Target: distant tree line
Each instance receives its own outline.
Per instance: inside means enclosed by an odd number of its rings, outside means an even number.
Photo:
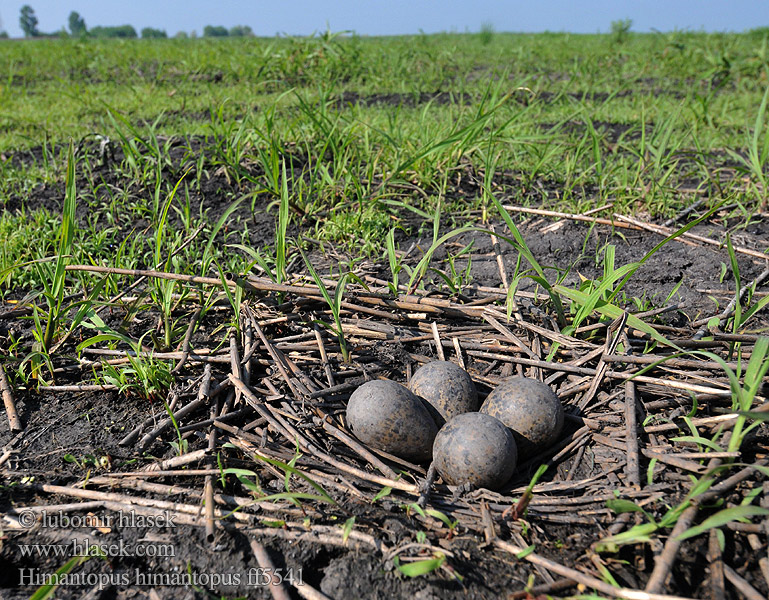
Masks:
[[[228,30],[226,27],[208,25],[203,28],[203,37],[249,37],[254,35],[254,34],[250,26],[244,25],[238,25],[233,27]]]
[[[19,23],[25,37],[83,37],[106,38],[139,38],[136,29],[131,25],[109,26],[96,26],[89,29],[83,17],[76,10],[70,13],[68,19],[68,28],[54,33],[43,33],[38,29],[39,22],[33,8],[29,5],[23,5],[20,11]],[[249,25],[238,25],[228,29],[222,26],[206,25],[203,30],[203,37],[250,37],[255,35]],[[168,36],[165,30],[145,26],[140,32],[141,38],[167,38]],[[196,33],[180,31],[174,37],[181,38],[196,37]],[[0,32],[0,37],[8,37],[4,32]]]

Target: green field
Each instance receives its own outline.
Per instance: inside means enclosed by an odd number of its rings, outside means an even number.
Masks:
[[[4,42],[0,75],[0,202],[23,203],[37,186],[63,183],[67,144],[92,147],[107,137],[123,153],[114,169],[119,182],[109,194],[113,212],[157,211],[157,185],[163,198],[187,169],[184,189],[200,194],[202,182],[218,171],[227,174],[230,199],[279,193],[279,166],[287,161],[291,203],[315,224],[318,238],[348,244],[351,224],[381,237],[391,222],[383,215],[400,201],[431,216],[438,201],[453,215],[485,206],[482,193],[455,189],[454,179],[459,173],[502,185],[515,203],[578,213],[610,200],[618,212],[671,216],[698,194],[734,205],[744,217],[765,203],[766,124],[761,104],[767,85],[767,32],[760,30],[749,34],[629,34],[624,40],[607,35],[536,34],[439,35],[376,39],[327,35],[302,39],[75,41]],[[105,198],[87,159],[78,170],[85,180],[78,190],[80,203],[96,209]],[[45,254],[39,244],[49,237],[36,235],[37,256],[26,241],[6,249],[3,266]],[[120,237],[106,230],[105,215],[95,216],[86,237],[96,232],[108,245]],[[5,213],[2,230],[18,228]],[[46,220],[29,212],[25,222]],[[370,256],[373,248],[352,246]],[[94,258],[104,257],[99,248],[92,248]]]

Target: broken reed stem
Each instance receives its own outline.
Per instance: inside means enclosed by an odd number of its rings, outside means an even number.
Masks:
[[[608,370],[604,372],[605,377],[622,380],[633,380],[638,383],[645,383],[678,390],[727,397],[731,397],[731,391],[727,389],[722,389],[703,386],[696,384],[674,380],[657,378],[644,375],[636,375],[631,372],[625,372]],[[593,376],[597,373],[596,369],[584,367],[579,367],[565,363],[557,363],[531,359],[509,355],[498,354],[480,351],[467,350],[467,354],[486,358],[532,366],[541,367],[546,370],[555,371],[560,371],[582,375]]]
[[[637,433],[637,411],[636,387],[633,381],[627,381],[625,384],[625,414],[626,436],[626,465],[625,470],[629,486],[633,486],[640,487],[640,481],[639,441]]]
[[[691,504],[679,517],[662,551],[655,559],[654,568],[647,582],[646,591],[651,592],[657,592],[663,588],[666,580],[673,566],[682,541],[678,538],[683,532],[690,528],[697,514],[700,505],[708,502],[717,498],[733,488],[756,471],[752,465],[744,468],[731,476],[714,485],[707,491],[691,500]],[[707,466],[708,471],[722,464],[720,459],[712,459]],[[769,459],[756,461],[756,465],[763,466],[769,463]],[[729,432],[727,432],[724,443],[728,440]]]
[[[163,352],[141,351],[137,353],[131,350],[126,351],[94,348],[86,348],[83,353],[105,356],[130,357],[143,357],[152,358],[160,360],[180,360],[185,357],[183,352]],[[196,351],[190,351],[187,356],[188,360],[205,363],[227,363],[230,359],[229,354],[219,354],[215,355],[206,349],[201,349]]]
[[[114,391],[118,391],[119,387],[116,385],[80,384],[82,385],[49,385],[41,386],[38,388],[40,392],[47,392],[51,393],[64,392],[69,392],[73,393],[84,392]]]
[[[213,543],[215,539],[215,519],[213,474],[205,475],[204,484],[204,488],[205,530],[206,539],[209,543]],[[208,434],[206,454],[208,461],[208,465],[211,469],[216,466],[213,457],[215,453],[217,441],[217,427],[211,427]],[[217,416],[217,403],[213,402],[210,407],[209,418],[213,421]],[[201,387],[200,395],[205,398]]]
[[[269,589],[274,600],[290,600],[290,597],[284,586],[275,578],[270,575],[277,573],[275,566],[266,549],[261,543],[254,539],[250,539],[250,545],[251,549],[259,565],[269,577],[270,584]]]
[[[12,432],[17,432],[24,429],[18,416],[14,398],[5,373],[4,366],[1,362],[0,364],[0,392],[1,392],[6,413],[9,423],[9,427]]]
[[[445,356],[443,351],[443,347],[436,323],[432,320],[431,325],[432,334],[435,342],[436,352],[440,361],[445,361]]]
[[[145,508],[187,514],[196,518],[192,524],[199,525],[198,516],[200,512],[199,506],[124,494],[120,494],[113,492],[103,492],[95,490],[47,484],[29,484],[29,488],[39,491],[90,500],[119,503],[124,506]],[[251,516],[243,513],[231,513],[229,517],[245,522],[251,522]]]
[[[191,338],[198,320],[202,311],[202,307],[198,307],[191,317],[182,343],[182,355],[177,364],[170,373],[175,374],[179,373],[184,366],[188,359],[190,350]]]
[[[646,592],[614,586],[592,576],[563,565],[532,552],[524,554],[526,549],[498,539],[494,541],[495,547],[514,556],[524,555],[522,559],[537,566],[545,568],[549,571],[610,596],[630,600],[689,600],[681,597]]]
[[[668,237],[676,232],[669,228],[663,226],[646,223],[631,217],[615,214],[614,216],[619,220],[645,230],[667,237]],[[716,240],[685,231],[676,240],[683,238],[722,248],[726,245],[725,241]],[[769,255],[747,248],[737,246],[733,247],[735,252],[763,260],[769,260]]]
[[[595,375],[588,390],[580,400],[578,406],[584,414],[585,409],[597,392],[599,387],[608,368],[608,366],[602,358],[603,354],[614,354],[620,339],[624,332],[628,317],[627,313],[623,311],[622,316],[615,320],[607,331],[607,335],[604,351],[595,370]],[[613,333],[610,337],[608,333]]]
[[[328,383],[330,387],[334,387],[336,385],[332,368],[329,362],[324,343],[322,334],[318,325],[315,323],[313,329],[318,348],[321,358],[321,360]]]
[[[139,441],[138,448],[138,452],[143,452],[166,430],[172,426],[173,421],[169,415],[159,423],[158,426],[149,432]],[[173,413],[173,419],[177,421],[203,407],[207,402],[206,398],[200,398],[190,402],[186,405]]]

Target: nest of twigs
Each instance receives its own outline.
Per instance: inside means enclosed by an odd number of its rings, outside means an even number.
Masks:
[[[173,419],[162,409],[124,437],[121,444],[141,455],[158,441],[189,440],[185,452],[137,472],[109,472],[70,486],[39,485],[38,491],[97,501],[110,510],[176,511],[180,522],[204,526],[211,541],[217,530],[241,529],[257,539],[277,538],[370,551],[408,575],[434,571],[458,581],[453,540],[471,538],[502,570],[513,560],[530,562],[536,574],[534,586],[510,597],[573,593],[579,587],[622,598],[651,598],[682,586],[669,582],[683,544],[704,546],[709,567],[689,589],[724,589],[725,580],[748,597],[763,597],[767,589],[765,547],[767,520],[754,522],[743,519],[761,511],[723,513],[744,503],[754,508],[769,503],[767,486],[756,496],[769,461],[760,428],[752,427],[767,411],[763,388],[755,388],[750,407],[735,405],[735,384],[743,392],[750,382],[743,376],[751,356],[767,350],[758,336],[719,333],[655,327],[667,345],[636,326],[677,307],[588,321],[570,336],[558,331],[543,295],[518,291],[507,315],[505,290],[470,286],[458,299],[423,293],[393,295],[381,281],[369,276],[347,286],[336,317],[321,289],[305,278],[284,286],[253,277],[239,282],[248,297],[239,307],[239,332],[233,328],[226,351],[190,347],[191,329],[173,370],[187,381],[171,389],[168,406]],[[343,416],[348,396],[363,382],[378,377],[407,381],[415,367],[435,358],[455,361],[470,373],[482,396],[510,375],[522,375],[543,380],[557,393],[568,414],[564,433],[554,446],[522,458],[510,483],[500,491],[458,489],[445,485],[426,464],[412,464],[359,443],[348,430]],[[393,502],[405,507],[430,533],[417,539],[389,535],[375,519],[366,516],[379,505]],[[543,555],[536,546],[536,529],[568,525],[583,534],[579,555],[562,562],[552,548]],[[758,553],[754,561],[732,562],[718,542],[723,530]],[[261,564],[270,561],[257,541],[251,543]],[[265,514],[283,526],[265,526]],[[736,373],[736,382],[727,378],[727,368]],[[299,594],[321,593],[304,586]],[[253,475],[243,474],[244,460]],[[719,513],[719,523],[707,522]]]

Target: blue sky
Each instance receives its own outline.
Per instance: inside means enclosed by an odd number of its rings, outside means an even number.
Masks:
[[[88,26],[132,24],[137,30],[149,26],[165,29],[171,35],[180,30],[201,32],[206,24],[229,26],[240,24],[250,25],[257,35],[271,36],[280,33],[307,35],[326,29],[327,23],[332,31],[353,30],[362,35],[384,35],[448,31],[478,31],[484,22],[492,23],[496,31],[569,31],[579,33],[606,32],[612,21],[627,18],[633,19],[633,31],[670,30],[741,31],[760,26],[769,26],[769,0],[525,0],[278,0],[266,1],[222,0],[132,0],[116,2],[108,0],[27,0],[23,2],[0,2],[1,26],[13,37],[21,36],[19,17],[21,5],[30,4],[38,17],[40,31],[57,31],[67,24],[67,18],[71,10],[79,12]]]

